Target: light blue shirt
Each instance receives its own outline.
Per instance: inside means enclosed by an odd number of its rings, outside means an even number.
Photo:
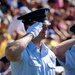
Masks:
[[[40,49],[32,42],[30,42],[26,49],[22,52],[22,55],[20,60],[16,62],[11,62],[11,69],[12,75],[55,75],[55,68],[56,62],[56,58],[53,52],[44,44],[42,44],[41,52],[40,54]]]
[[[65,75],[75,75],[75,46],[74,46],[70,49],[72,50],[68,50],[65,54],[65,58],[66,56],[65,61],[66,62],[63,62],[59,60],[58,60],[60,64],[64,67],[65,71]]]

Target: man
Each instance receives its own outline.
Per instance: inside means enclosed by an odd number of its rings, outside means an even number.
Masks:
[[[68,40],[67,40],[61,43],[53,49],[53,51],[57,57],[60,64],[64,67],[65,71],[65,75],[75,75],[75,56],[74,58],[75,54],[75,39],[70,39]],[[75,32],[75,25],[73,25],[70,29],[70,31]]]
[[[12,75],[54,75],[55,73],[55,66],[56,60],[55,60],[56,58],[54,54],[45,44],[41,43],[41,40],[45,38],[45,32],[48,28],[48,25],[50,25],[49,21],[47,20],[48,18],[47,19],[48,14],[50,11],[50,9],[46,8],[43,8],[33,11],[32,12],[22,16],[17,19],[22,20],[23,24],[24,22],[25,29],[27,29],[27,31],[26,35],[19,39],[14,41],[7,46],[6,51],[6,56],[11,62],[11,69]]]

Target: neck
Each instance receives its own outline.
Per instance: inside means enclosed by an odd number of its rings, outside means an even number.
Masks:
[[[36,38],[32,40],[35,44],[36,45],[40,48],[41,46],[41,39]]]

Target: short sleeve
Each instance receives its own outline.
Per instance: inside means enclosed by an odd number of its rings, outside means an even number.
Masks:
[[[60,61],[62,60],[57,59],[61,66],[62,66],[67,69],[70,69],[75,68],[75,61],[74,63],[75,59],[75,49],[74,51],[75,47],[74,45],[71,49],[72,50],[68,50],[65,54],[65,62]]]

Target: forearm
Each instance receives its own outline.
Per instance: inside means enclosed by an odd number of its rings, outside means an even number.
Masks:
[[[9,44],[6,49],[6,56],[9,60],[14,61],[16,61],[20,58],[21,54],[26,47],[32,39],[33,37],[34,36],[30,33],[31,34],[28,34],[22,38],[15,41]]]
[[[57,57],[58,58],[63,61],[65,60],[65,52],[71,48],[75,43],[75,39],[71,39],[66,41],[65,41],[61,43],[53,49],[53,51]]]

